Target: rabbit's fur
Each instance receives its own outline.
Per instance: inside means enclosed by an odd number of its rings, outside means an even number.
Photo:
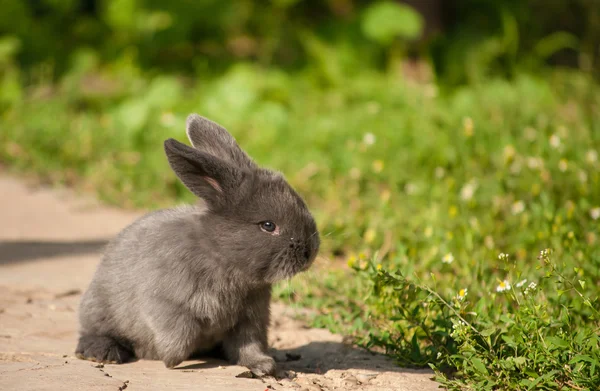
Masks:
[[[198,205],[157,211],[147,214],[124,229],[109,245],[80,306],[81,336],[76,351],[78,357],[95,361],[123,363],[133,358],[162,360],[169,369],[191,356],[218,349],[233,363],[249,367],[257,375],[274,374],[275,362],[267,353],[267,334],[271,289],[271,284],[305,270],[312,264],[318,251],[320,241],[315,222],[304,202],[280,174],[258,167],[240,148],[232,136],[223,127],[197,115],[189,115],[187,122],[187,133],[193,148],[172,139],[165,141],[164,147],[170,166],[183,183],[201,199]],[[266,221],[274,222],[276,228],[271,232],[261,224]]]

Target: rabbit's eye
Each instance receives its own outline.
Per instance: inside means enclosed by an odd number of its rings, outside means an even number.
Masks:
[[[275,224],[273,222],[269,221],[265,221],[265,222],[260,223],[260,228],[264,231],[268,233],[273,233],[276,229],[277,228]]]

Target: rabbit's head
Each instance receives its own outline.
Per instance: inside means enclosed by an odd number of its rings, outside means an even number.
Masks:
[[[192,113],[187,120],[187,134],[193,148],[172,139],[165,140],[164,147],[170,166],[186,187],[203,200],[207,210],[201,217],[203,240],[216,253],[226,269],[238,275],[243,275],[253,281],[270,283],[288,278],[308,268],[316,257],[320,243],[319,235],[315,222],[304,201],[279,173],[259,167],[238,145],[234,138],[220,125]]]

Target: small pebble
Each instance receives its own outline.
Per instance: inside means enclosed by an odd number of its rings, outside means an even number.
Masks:
[[[253,378],[256,376],[250,371],[245,371],[235,376],[237,378]]]
[[[342,385],[345,387],[353,387],[358,385],[359,383],[357,379],[353,376],[351,376],[342,380]]]
[[[377,377],[377,374],[362,374],[362,373],[356,375],[356,379],[362,383],[367,383],[374,378]]]
[[[301,386],[295,382],[289,379],[281,379],[278,383],[278,384],[287,388],[289,387],[296,388],[300,388]]]

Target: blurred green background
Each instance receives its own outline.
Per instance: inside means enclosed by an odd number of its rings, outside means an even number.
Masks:
[[[296,0],[251,1],[195,0],[0,0],[0,160],[10,172],[98,194],[104,201],[124,207],[155,208],[195,200],[168,169],[161,142],[170,136],[184,141],[185,116],[194,111],[224,125],[259,163],[282,171],[307,200],[316,217],[324,241],[314,271],[276,288],[276,298],[319,309],[312,323],[354,337],[354,342],[388,353],[404,365],[432,365],[449,388],[504,389],[600,388],[598,327],[600,283],[600,84],[600,0],[443,0],[377,1],[330,0],[319,2]]]
[[[519,70],[535,71],[545,64],[573,66],[589,72],[598,70],[600,29],[598,2],[594,0],[551,1],[539,0],[468,0],[384,1],[331,0],[316,2],[296,0],[252,1],[183,0],[170,2],[144,0],[3,0],[0,32],[3,36],[0,56],[4,73],[10,61],[25,71],[24,78],[58,78],[78,67],[131,61],[145,71],[209,77],[222,72],[236,62],[249,61],[265,66],[294,71],[318,67],[327,82],[334,82],[366,69],[393,70],[401,59],[418,57],[433,68],[436,79],[451,85],[473,81],[488,74],[513,75]]]

